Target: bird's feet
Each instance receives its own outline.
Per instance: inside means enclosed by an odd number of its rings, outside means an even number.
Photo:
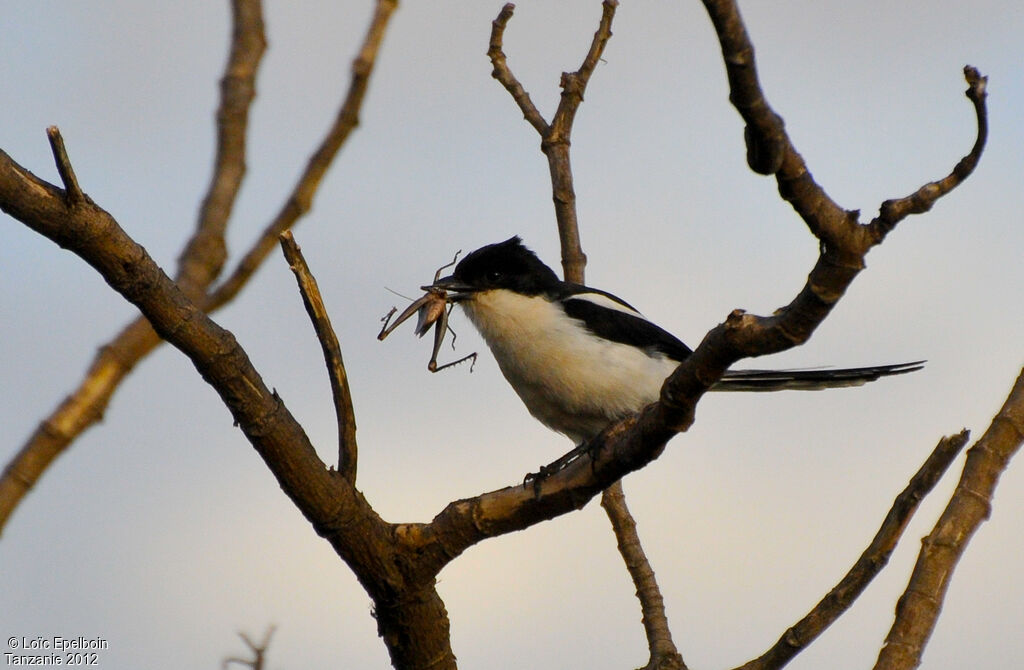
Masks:
[[[589,453],[589,447],[588,443],[584,442],[549,464],[540,466],[539,471],[525,475],[523,482],[524,487],[532,484],[536,498],[540,496],[540,486],[541,482],[556,473],[562,470],[583,455]]]

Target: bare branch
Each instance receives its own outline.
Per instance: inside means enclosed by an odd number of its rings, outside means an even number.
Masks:
[[[323,302],[316,280],[311,273],[299,247],[289,230],[280,235],[280,242],[284,255],[296,277],[302,298],[322,348],[330,381],[337,419],[339,447],[338,471],[354,486],[357,472],[357,449],[355,416],[345,368],[339,343]]]
[[[390,18],[397,6],[397,0],[377,0],[375,12],[361,48],[351,66],[352,78],[348,91],[334,122],[312,156],[281,210],[241,260],[231,275],[212,292],[205,305],[208,312],[231,300],[252,276],[272,250],[280,234],[294,225],[298,219],[311,209],[314,197],[324,176],[344,142],[359,123],[359,113],[374,67],[377,53]]]
[[[758,80],[753,46],[734,0],[704,0],[704,4],[718,36],[730,87],[730,100],[746,124],[744,135],[747,147],[747,161],[752,170],[761,174],[775,174],[778,181],[780,194],[794,207],[814,235],[820,239],[827,239],[836,235],[848,224],[846,212],[836,204],[814,180],[803,160],[792,144],[785,130],[783,120],[768,104]]]
[[[965,429],[956,435],[942,438],[923,465],[911,479],[907,487],[898,495],[875,536],[851,569],[833,589],[804,617],[785,632],[771,649],[760,657],[743,665],[737,670],[775,670],[782,667],[805,648],[848,609],[885,565],[921,501],[934,487],[968,441],[969,433]]]
[[[973,535],[991,513],[993,496],[1000,477],[1024,440],[1024,369],[1022,369],[1007,398],[983,436],[969,449],[961,478],[950,500],[930,534],[925,538],[906,590],[897,603],[895,619],[876,662],[875,670],[902,670],[918,667],[925,646],[933,630],[956,565]]]
[[[704,4],[719,38],[730,87],[730,100],[747,124],[744,135],[747,146],[747,159],[749,167],[757,173],[769,175],[779,171],[790,142],[784,130],[783,120],[769,106],[760,87],[757,74],[753,45],[744,25],[737,5],[731,1],[705,0]]]
[[[222,271],[226,258],[225,231],[246,170],[246,141],[249,111],[256,94],[255,80],[266,46],[261,0],[232,0],[232,38],[229,56],[220,83],[221,92],[217,116],[217,148],[211,180],[201,205],[195,231],[179,256],[176,280],[194,299],[204,294],[207,288]]]
[[[575,72],[563,73],[560,84],[562,91],[559,105],[552,120],[550,133],[544,140],[550,143],[568,142],[576,112],[583,100],[583,95],[590,78],[594,71],[608,41],[612,37],[611,26],[618,3],[617,0],[604,0],[602,17],[587,54],[579,69]]]
[[[488,54],[493,66],[492,77],[499,81],[511,95],[522,111],[525,119],[533,126],[543,138],[549,132],[549,126],[531,100],[529,95],[518,80],[509,69],[506,56],[503,51],[503,38],[505,29],[514,12],[515,4],[507,3],[493,22],[489,45]]]
[[[847,211],[834,202],[813,177],[785,131],[783,119],[768,105],[758,80],[753,46],[734,0],[703,0],[718,35],[730,85],[730,99],[746,124],[744,133],[750,168],[762,174],[774,174],[778,183],[780,195],[791,204],[814,235],[824,243],[830,264],[858,271],[863,265],[863,256],[909,214],[927,211],[937,199],[962,182],[974,168],[981,156],[987,133],[987,123],[984,103],[986,78],[971,66],[964,69],[969,85],[967,95],[974,104],[978,120],[978,136],[971,153],[960,162],[948,178],[924,186],[911,196],[883,203],[880,216],[869,225],[858,224],[859,211]],[[834,297],[822,295],[826,302]]]
[[[879,215],[868,225],[870,234],[877,244],[903,219],[912,214],[920,214],[928,211],[938,199],[960,184],[973,172],[979,161],[986,142],[988,129],[986,102],[987,77],[981,75],[977,69],[969,65],[964,67],[964,74],[968,87],[965,93],[974,106],[977,122],[977,130],[976,141],[969,154],[960,160],[949,175],[938,181],[928,183],[909,196],[900,199],[888,200],[881,204]]]
[[[189,278],[193,299],[201,300],[204,311],[212,312],[231,301],[245,285],[269,253],[279,232],[294,224],[299,216],[286,206],[287,224],[279,217],[240,264],[234,275],[208,296],[199,295],[197,289],[206,287],[219,274],[200,268],[195,261],[222,263],[223,227],[228,218],[244,171],[244,136],[247,125],[247,105],[251,105],[256,67],[265,47],[260,5],[256,0],[234,0],[233,11],[234,24],[231,54],[221,82],[222,101],[218,115],[218,145],[216,166],[195,233],[179,260],[178,279]],[[77,388],[47,417],[21,447],[0,476],[0,531],[24,496],[32,488],[49,466],[80,434],[99,421],[122,380],[135,365],[162,342],[144,318],[138,318],[100,349]],[[353,129],[388,17],[394,8],[394,0],[378,0],[377,11],[353,68],[353,80],[338,117],[346,122],[334,126],[312,159],[322,175],[329,161],[324,148],[340,145]],[[299,192],[310,203],[320,177],[298,184],[291,199]],[[25,192],[12,191],[12,197],[25,196]]]
[[[832,232],[804,288],[790,304],[769,317],[760,317],[735,309],[724,322],[711,330],[693,353],[667,379],[658,402],[650,404],[640,412],[611,425],[589,444],[589,453],[527,490],[523,486],[510,487],[450,504],[428,524],[405,524],[397,531],[402,542],[423,551],[425,570],[437,570],[471,545],[489,537],[521,529],[579,507],[620,478],[658,458],[670,438],[692,426],[696,403],[730,366],[742,358],[779,352],[804,343],[821,323],[863,266],[863,256],[871,246],[862,247],[860,238],[823,226],[815,228]],[[732,2],[705,1],[711,9],[731,8],[736,21],[714,23],[734,31],[742,27]],[[780,173],[788,173],[798,157],[788,146]],[[863,228],[842,213],[843,227]],[[734,42],[735,35],[720,37],[724,44]],[[727,62],[733,52],[723,47]],[[800,194],[794,200],[807,204],[803,198]]]
[[[0,478],[0,532],[4,528],[16,507],[55,459],[60,456],[76,437],[101,420],[115,390],[136,364],[159,344],[160,340],[146,319],[139,317],[127,326],[107,344],[100,348],[78,387],[62,401],[49,416],[42,420],[36,429],[6,465]]]
[[[493,66],[492,76],[502,83],[522,110],[526,119],[541,136],[541,148],[548,159],[556,217],[559,233],[563,271],[566,280],[578,283],[583,283],[586,260],[580,240],[569,152],[571,131],[576,112],[582,100],[585,89],[611,35],[611,26],[618,0],[604,0],[602,18],[583,63],[577,72],[563,73],[560,84],[562,89],[560,102],[550,125],[545,121],[530,99],[527,93],[508,67],[502,44],[504,30],[513,13],[514,5],[510,3],[505,5],[493,23],[488,53]]]
[[[243,632],[239,632],[238,634],[253,655],[252,659],[244,659],[237,657],[226,658],[222,663],[222,670],[226,670],[230,664],[234,663],[240,665],[247,666],[253,670],[265,670],[264,666],[267,650],[269,647],[270,640],[275,630],[275,626],[270,626],[264,635],[263,639],[258,643],[253,642],[249,636]]]
[[[196,300],[222,270],[225,253],[224,232],[245,171],[245,139],[249,109],[255,94],[255,77],[265,46],[260,0],[232,0],[233,27],[230,54],[222,76],[220,105],[217,116],[217,153],[212,179],[203,202],[194,234],[186,244],[179,258],[177,278],[181,286]],[[126,326],[112,340],[101,346],[78,387],[46,418],[7,464],[0,480],[0,531],[17,505],[54,460],[79,435],[100,420],[119,384],[137,363],[160,344],[159,338],[144,318],[139,317]],[[54,127],[47,130],[58,167],[72,206],[84,199],[71,169],[59,130]]]
[[[686,666],[672,639],[662,595],[653,570],[641,545],[634,520],[628,508],[620,480],[603,491],[601,502],[612,524],[618,543],[618,548],[636,588],[636,594],[641,606],[642,618],[650,654],[649,662],[643,670],[686,670]]]
[[[393,527],[381,519],[349,481],[324,465],[303,430],[279,396],[268,388],[233,335],[219,326],[170,279],[139,244],[130,238],[108,213],[89,200],[73,210],[67,207],[61,190],[35,177],[0,150],[0,202],[9,213],[35,231],[81,257],[101,274],[108,284],[142,312],[162,338],[188,356],[202,377],[218,394],[236,422],[289,498],[353,571],[374,602],[378,625],[396,667],[424,667],[436,661],[436,668],[454,668],[447,615],[432,578],[425,580],[413,556],[397,556]]]
[[[396,528],[396,537],[400,543],[415,551],[420,560],[419,568],[433,575],[469,547],[485,539],[521,530],[538,523],[583,507],[593,498],[627,474],[644,466],[661,454],[665,443],[675,433],[653,421],[642,422],[642,414],[631,416],[610,426],[593,441],[589,458],[579,458],[554,473],[527,486],[519,484],[448,504],[430,523],[399,524]]]
[[[64,186],[67,200],[69,206],[74,206],[84,201],[85,197],[81,189],[67,153],[63,138],[57,126],[51,126],[46,130],[58,173]]]

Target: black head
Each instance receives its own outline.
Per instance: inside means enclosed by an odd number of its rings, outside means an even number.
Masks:
[[[538,258],[534,253],[524,246],[520,238],[516,236],[503,242],[487,245],[468,254],[456,267],[453,274],[435,282],[434,287],[458,293],[467,293],[495,289],[506,289],[525,295],[538,295],[555,291],[560,284],[557,275]]]

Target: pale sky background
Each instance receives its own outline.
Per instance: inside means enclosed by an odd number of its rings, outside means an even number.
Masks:
[[[859,365],[929,359],[924,371],[849,391],[706,397],[693,430],[674,439],[661,459],[624,482],[646,548],[662,585],[675,640],[692,669],[729,668],[763,652],[841,577],[868,543],[894,498],[940,437],[968,426],[980,437],[1024,362],[1024,181],[1024,6],[1018,0],[825,2],[742,2],[767,94],[819,182],[844,206],[873,216],[880,202],[945,175],[972,144],[976,126],[960,69],[969,62],[989,76],[991,134],[976,175],[926,215],[907,219],[868,260],[870,266],[807,346],[752,366]],[[537,136],[491,73],[485,53],[496,2],[406,2],[394,16],[356,133],[322,185],[314,210],[295,232],[322,287],[343,347],[358,414],[361,488],[386,519],[427,521],[449,501],[512,484],[571,445],[530,418],[465,320],[457,314],[458,354],[481,351],[475,371],[426,372],[431,345],[404,327],[383,344],[375,339],[380,317],[400,300],[384,287],[412,295],[451,254],[519,234],[553,267],[559,262],[547,170]],[[144,362],[118,392],[104,419],[61,457],[19,507],[0,540],[0,647],[11,636],[104,637],[101,668],[217,668],[225,656],[243,652],[236,630],[257,636],[276,623],[268,668],[387,668],[367,597],[349,571],[286,499],[216,397],[181,354],[165,346]],[[739,117],[730,106],[717,42],[700,2],[626,2],[618,9],[611,41],[587,91],[573,134],[575,184],[590,284],[617,293],[693,346],[735,307],[767,314],[798,292],[815,257],[817,245],[768,180],[745,169]],[[228,3],[7,0],[0,12],[0,148],[45,179],[57,181],[44,130],[59,124],[83,188],[168,270],[192,226],[210,172],[217,85],[228,45]],[[637,605],[603,513],[595,501],[582,511],[470,549],[439,576],[463,668],[634,668],[648,659]],[[0,215],[0,451],[5,461],[78,380],[95,351],[134,314],[83,261]],[[265,6],[269,41],[251,119],[248,176],[233,218],[229,245],[236,257],[273,216],[337,109],[372,2],[274,2]],[[1000,482],[993,511],[960,564],[923,664],[931,670],[1018,667],[1024,653],[1023,464],[1017,463]],[[285,262],[275,255],[233,305],[217,314],[304,425],[326,461],[335,461],[335,422],[319,348]],[[887,568],[849,613],[789,667],[848,670],[873,664],[914,560],[959,475],[962,456],[918,513]],[[600,18],[600,2],[521,1],[505,37],[508,61],[547,117],[557,104],[559,72],[577,68]]]

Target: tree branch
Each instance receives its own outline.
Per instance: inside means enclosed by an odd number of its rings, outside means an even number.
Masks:
[[[602,17],[587,54],[578,71],[563,74],[560,83],[562,90],[560,103],[550,124],[546,122],[533,104],[528,94],[509,68],[503,49],[504,30],[514,11],[514,4],[506,4],[492,24],[488,54],[493,66],[492,76],[506,88],[523,112],[525,118],[541,136],[541,148],[548,160],[561,249],[563,272],[567,281],[583,283],[586,258],[581,245],[576,211],[569,150],[572,124],[590,78],[611,35],[611,25],[618,2],[614,0],[604,0]]]
[[[295,505],[349,566],[374,601],[378,626],[396,667],[422,667],[434,662],[437,668],[454,668],[446,612],[432,580],[424,580],[411,555],[399,555],[392,526],[381,519],[349,481],[321,461],[306,434],[277,394],[268,388],[233,335],[219,326],[162,271],[142,247],[132,240],[108,213],[90,201],[72,210],[65,204],[61,190],[40,180],[0,151],[0,203],[16,203],[6,211],[32,229],[73,252],[95,268],[113,288],[144,314],[159,335],[190,358],[200,375],[217,392],[237,424]],[[23,197],[12,199],[12,188]]]
[[[359,52],[351,65],[352,76],[348,91],[333,124],[311,157],[280,211],[246,253],[234,270],[210,295],[206,305],[208,311],[218,308],[232,299],[256,271],[275,246],[281,233],[290,228],[311,209],[319,185],[341,147],[359,123],[359,113],[389,19],[397,7],[397,0],[377,0],[375,11]]]
[[[687,667],[673,642],[662,595],[653,570],[641,545],[635,522],[628,508],[620,480],[602,492],[601,504],[611,523],[618,542],[618,548],[636,588],[636,596],[641,605],[642,618],[650,654],[648,664],[641,670],[686,670]]]
[[[232,0],[232,37],[229,58],[220,82],[220,102],[216,117],[217,143],[213,174],[200,208],[196,230],[179,255],[176,281],[194,299],[198,299],[221,272],[227,256],[225,234],[229,219],[246,171],[246,141],[249,111],[256,94],[255,80],[266,46],[261,0]]]
[[[245,138],[247,131],[248,112],[255,95],[255,77],[265,49],[261,3],[257,0],[232,0],[233,27],[230,52],[221,81],[221,96],[217,119],[217,153],[212,178],[201,208],[195,231],[179,258],[177,279],[192,299],[198,299],[222,269],[225,251],[224,232],[245,171]],[[144,318],[139,317],[126,326],[111,340],[100,347],[78,387],[42,422],[6,466],[0,480],[0,532],[18,504],[51,464],[80,434],[99,421],[120,383],[139,361],[159,345],[160,339]],[[47,132],[58,169],[72,207],[85,200],[74,174],[58,129],[52,126]],[[6,209],[13,204],[1,204]]]
[[[895,619],[876,662],[875,670],[901,670],[919,667],[925,646],[933,630],[956,565],[973,535],[991,513],[993,496],[1000,477],[1024,440],[1024,369],[1022,369],[1005,401],[983,436],[969,449],[961,478],[950,500],[930,534],[923,540],[918,559],[906,589],[897,604]]]
[[[506,56],[503,51],[503,38],[505,29],[514,12],[515,7],[514,3],[507,3],[503,7],[496,19],[492,22],[492,30],[489,43],[488,55],[493,65],[492,76],[503,85],[523,112],[524,119],[528,121],[543,138],[549,131],[549,125],[534,105],[528,93],[508,67]]]
[[[973,172],[979,161],[986,142],[988,131],[986,104],[987,77],[981,75],[977,69],[969,65],[964,67],[964,74],[968,87],[965,93],[974,106],[978,130],[975,143],[970,153],[960,160],[949,175],[940,180],[926,184],[910,195],[900,199],[888,200],[882,203],[878,216],[868,224],[868,233],[875,240],[879,241],[894,228],[897,223],[911,214],[919,214],[929,211],[936,200],[946,194],[961,183]]]
[[[279,238],[285,258],[296,277],[302,298],[322,348],[329,377],[335,406],[338,428],[339,451],[338,470],[354,487],[357,473],[357,449],[355,416],[345,368],[339,343],[323,302],[316,280],[311,273],[299,247],[290,231],[285,231]]]
[[[251,660],[237,657],[230,657],[223,660],[221,665],[222,670],[226,670],[233,663],[249,667],[252,670],[265,670],[264,666],[267,649],[269,648],[270,639],[275,631],[275,626],[270,626],[264,635],[263,639],[258,643],[253,642],[251,638],[243,632],[239,632],[238,634],[248,648],[253,657]]]
[[[197,260],[216,261],[223,243],[223,225],[229,215],[244,169],[244,137],[247,125],[247,105],[251,105],[257,64],[265,46],[259,0],[234,0],[232,50],[221,83],[221,104],[218,113],[218,147],[215,171],[202,207],[196,233],[179,260],[178,278],[196,291],[205,280],[204,291],[216,275],[196,266]],[[6,466],[0,480],[0,532],[14,510],[54,460],[83,432],[99,421],[124,377],[146,356],[162,342],[144,318],[138,318],[102,346],[76,389],[41,423]],[[308,168],[288,199],[306,202],[307,212],[321,178],[341,145],[354,127],[387,22],[395,6],[394,0],[377,0],[377,8],[365,40],[353,64],[353,79],[336,121],[315,153]],[[230,277],[207,296],[192,295],[210,313],[227,304],[240,292],[269,253],[278,234],[295,223],[302,214],[286,205]],[[0,204],[6,212],[17,205],[9,201]],[[26,196],[13,190],[11,197]]]
[[[825,629],[846,612],[877,574],[884,568],[910,520],[923,499],[934,487],[968,441],[969,433],[965,429],[956,435],[942,438],[921,467],[914,475],[907,486],[897,497],[871,542],[847,574],[812,610],[783,634],[773,647],[761,656],[741,666],[738,670],[775,670],[781,668],[819,636]]]
[[[863,267],[863,257],[872,245],[862,245],[863,235],[835,233],[830,225],[810,225],[829,239],[800,293],[786,306],[767,318],[735,309],[723,323],[710,330],[695,351],[669,377],[662,388],[660,400],[611,425],[591,442],[588,454],[541,481],[531,491],[521,486],[510,487],[450,504],[428,524],[404,524],[397,531],[402,542],[423,552],[425,570],[437,570],[470,546],[486,538],[519,530],[585,505],[593,496],[630,472],[640,469],[660,455],[669,439],[692,426],[697,401],[739,359],[780,352],[806,342]],[[792,199],[799,212],[822,195],[797,189]],[[791,175],[795,153],[788,142],[780,174]],[[842,232],[866,228],[844,214],[841,218]],[[707,1],[707,6],[736,8],[732,3]],[[826,210],[821,216],[815,211],[812,222],[827,221],[829,214]],[[735,31],[735,23],[724,22],[725,27]],[[727,64],[731,53],[723,48]],[[811,183],[809,173],[803,183]]]

